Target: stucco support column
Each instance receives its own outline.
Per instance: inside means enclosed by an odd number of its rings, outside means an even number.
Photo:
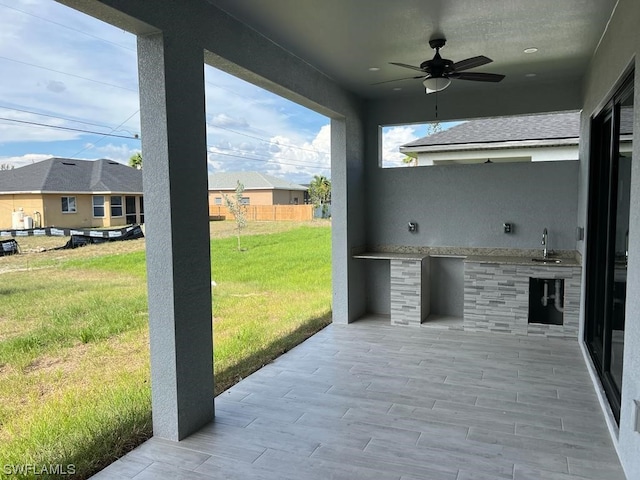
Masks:
[[[161,33],[138,38],[145,218],[151,361],[153,435],[179,441],[212,420],[214,413],[212,316],[207,181],[203,50],[188,42],[188,37],[167,37]]]
[[[350,323],[359,318],[365,313],[366,301],[366,286],[363,261],[352,259],[353,250],[363,247],[366,243],[365,224],[363,170],[363,136],[359,121],[348,118],[333,118],[331,122],[331,161],[332,197],[332,322],[341,324]]]

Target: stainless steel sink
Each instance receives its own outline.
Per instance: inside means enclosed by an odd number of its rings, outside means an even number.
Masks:
[[[536,262],[544,264],[558,264],[562,263],[562,259],[550,258],[532,258],[531,261]]]

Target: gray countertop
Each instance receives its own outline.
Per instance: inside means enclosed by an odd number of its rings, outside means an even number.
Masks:
[[[521,265],[537,265],[547,267],[560,267],[564,266],[573,267],[581,265],[581,257],[577,251],[565,250],[550,253],[552,259],[561,259],[561,263],[545,263],[533,261],[532,258],[542,258],[542,249],[516,249],[494,248],[464,247],[413,247],[384,245],[386,246],[375,246],[369,250],[359,249],[353,254],[353,258],[380,260],[421,260],[428,257],[439,257],[462,258],[465,262],[482,263],[491,263]]]
[[[366,259],[396,260],[421,260],[430,255],[422,253],[392,252],[364,252],[360,254],[353,255],[353,258]]]

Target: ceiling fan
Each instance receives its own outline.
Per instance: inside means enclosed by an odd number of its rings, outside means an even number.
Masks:
[[[433,59],[424,61],[418,66],[395,62],[390,62],[391,64],[421,72],[421,75],[377,83],[386,83],[396,81],[411,79],[422,79],[427,93],[431,93],[443,90],[448,87],[453,79],[458,80],[480,81],[485,82],[499,82],[506,76],[499,74],[476,72],[465,72],[467,70],[491,63],[493,60],[485,56],[478,56],[465,59],[455,63],[451,60],[442,58],[439,52],[440,48],[444,47],[446,43],[446,39],[441,38],[430,40],[429,44],[436,52]]]

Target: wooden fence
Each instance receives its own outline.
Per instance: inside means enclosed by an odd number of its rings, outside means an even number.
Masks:
[[[245,216],[248,221],[305,221],[313,219],[314,211],[313,205],[247,205],[245,208]],[[212,220],[234,220],[234,216],[230,212],[226,206],[209,204],[209,215]]]

